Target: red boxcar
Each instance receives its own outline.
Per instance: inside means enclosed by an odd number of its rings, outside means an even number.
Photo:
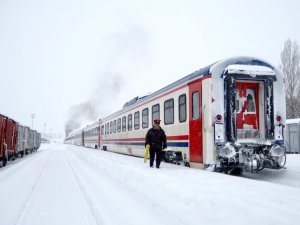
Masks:
[[[7,161],[7,155],[5,151],[6,147],[7,146],[5,141],[6,135],[6,131],[7,117],[3,115],[0,114],[0,156],[1,166],[5,166]]]
[[[7,160],[11,158],[14,159],[16,155],[16,149],[18,130],[16,121],[15,121],[11,119],[6,116],[0,114],[0,141],[1,139],[0,148],[0,161],[2,162],[2,166],[6,166]]]

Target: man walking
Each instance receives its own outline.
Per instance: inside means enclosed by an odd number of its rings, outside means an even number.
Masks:
[[[164,131],[160,126],[160,120],[155,118],[153,128],[149,129],[146,136],[145,141],[145,148],[148,143],[150,146],[150,167],[153,167],[154,159],[156,154],[156,168],[159,168],[160,166],[161,159],[162,149],[165,149],[167,147],[167,143],[166,136]]]

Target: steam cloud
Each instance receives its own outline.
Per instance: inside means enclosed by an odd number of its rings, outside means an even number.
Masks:
[[[99,71],[103,71],[99,75],[98,86],[92,94],[90,99],[87,101],[78,105],[71,106],[69,111],[70,117],[65,126],[66,138],[70,132],[77,130],[82,127],[82,125],[88,122],[94,122],[112,113],[114,103],[115,103],[123,89],[126,85],[125,82],[135,71],[138,67],[149,61],[148,57],[148,53],[151,48],[149,45],[149,34],[141,27],[130,27],[126,30],[115,34],[108,38],[108,42],[106,47],[107,53],[105,53],[105,58],[101,61]]]

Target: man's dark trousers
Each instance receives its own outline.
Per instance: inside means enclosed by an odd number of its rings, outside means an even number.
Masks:
[[[155,159],[155,153],[156,155],[156,167],[159,168],[161,161],[161,150],[162,152],[161,148],[156,148],[150,147],[150,167],[153,167],[154,157]]]

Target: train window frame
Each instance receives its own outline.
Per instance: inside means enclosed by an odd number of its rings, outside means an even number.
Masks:
[[[186,122],[187,120],[187,103],[186,94],[183,94],[179,96],[178,99],[178,116],[179,116],[178,118],[180,123]],[[180,110],[183,105],[184,107],[184,119],[181,119],[181,110]],[[184,98],[184,103],[181,103],[180,100],[183,96]]]
[[[122,119],[122,132],[126,132],[126,116],[123,116]]]
[[[129,114],[128,117],[128,121],[127,119],[128,123],[128,128],[127,126],[128,131],[132,131],[132,114]]]
[[[198,91],[196,91],[192,93],[192,120],[196,120],[200,119],[200,113],[201,115],[200,106],[201,105],[200,98],[200,92]],[[195,94],[198,94],[198,101],[193,101],[195,100],[194,98]],[[197,103],[197,105],[194,104]],[[195,115],[196,114],[198,115]]]
[[[114,133],[113,132],[113,121],[110,121],[110,134]]]
[[[115,119],[113,123],[114,124],[113,127],[113,132],[116,133],[117,131],[117,121]]]
[[[144,129],[149,127],[149,108],[146,108],[142,110],[142,128]]]
[[[134,113],[134,129],[137,130],[140,128],[140,112],[138,111]]]
[[[117,121],[117,131],[118,133],[121,132],[121,118],[118,118]]]
[[[174,124],[174,99],[172,98],[170,99],[169,99],[165,101],[164,102],[164,124],[167,125]],[[172,116],[171,120],[168,119],[168,121],[166,117],[168,114],[165,112],[168,110],[169,110],[171,109],[171,111],[170,111]],[[172,103],[170,106],[166,106],[166,104],[170,103],[168,102]]]
[[[152,121],[155,119],[160,119],[160,104],[156,104],[152,106]],[[158,113],[158,117],[153,115],[155,114]],[[155,111],[154,112],[154,108],[156,108],[157,106],[157,110]]]

